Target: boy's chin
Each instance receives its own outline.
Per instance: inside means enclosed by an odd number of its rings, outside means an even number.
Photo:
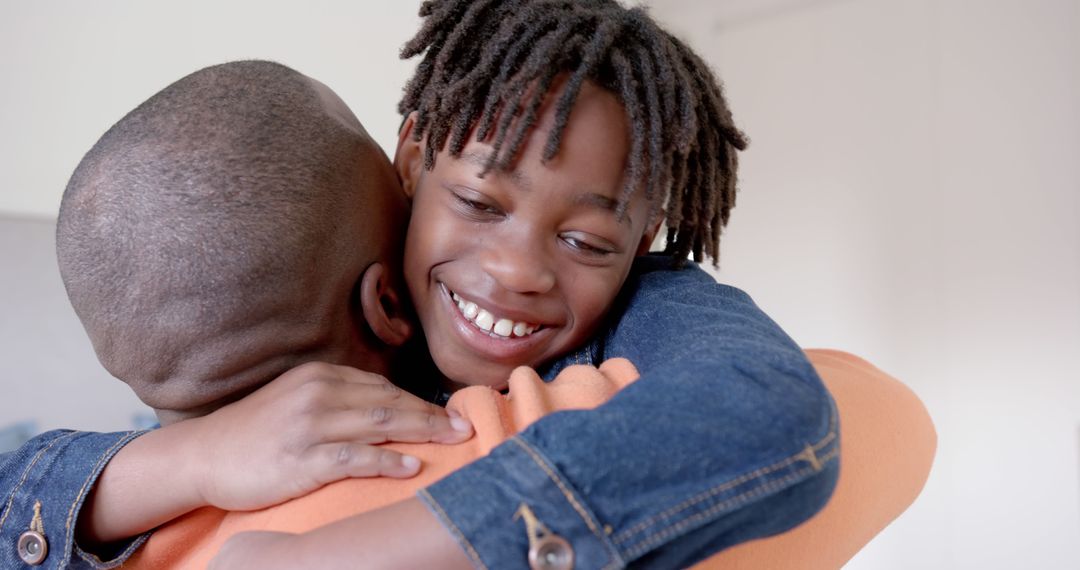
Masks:
[[[460,370],[456,369],[452,370],[453,374],[447,374],[447,367],[440,367],[450,384],[449,389],[455,390],[471,386],[486,386],[498,391],[504,391],[508,388],[510,375],[517,366],[505,366],[488,363],[483,365],[469,366],[462,366]]]

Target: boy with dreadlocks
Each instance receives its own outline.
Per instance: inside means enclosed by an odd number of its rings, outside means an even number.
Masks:
[[[821,382],[798,347],[740,291],[719,285],[694,265],[678,270],[688,256],[717,258],[718,239],[734,201],[736,152],[745,146],[713,76],[699,58],[640,11],[605,1],[477,1],[425,2],[423,28],[404,50],[405,57],[425,53],[400,107],[406,116],[394,165],[414,207],[405,252],[405,278],[434,361],[447,377],[444,392],[472,382],[500,386],[516,365],[543,366],[548,379],[568,364],[625,356],[636,365],[642,377],[594,412],[563,412],[541,420],[488,455],[423,490],[418,498],[349,520],[353,547],[381,548],[388,534],[446,542],[449,529],[469,563],[504,568],[521,564],[531,542],[559,534],[581,567],[634,565],[684,566],[729,545],[789,529],[820,508],[837,480],[836,415]],[[668,251],[663,256],[644,256],[662,220],[668,223]]]
[[[628,357],[642,377],[594,412],[562,412],[539,421],[488,455],[422,490],[416,498],[300,536],[256,535],[226,546],[226,567],[245,559],[262,567],[303,563],[329,567],[365,561],[398,536],[414,546],[436,540],[423,532],[421,502],[441,520],[476,567],[518,567],[528,551],[535,567],[558,567],[572,557],[578,567],[684,567],[730,545],[790,529],[820,508],[835,482],[838,448],[835,415],[828,397],[802,352],[740,291],[717,284],[686,258],[718,257],[718,238],[734,203],[738,151],[746,146],[714,77],[701,59],[638,9],[627,10],[612,1],[446,1],[422,4],[423,28],[403,49],[403,57],[424,55],[399,107],[405,118],[394,163],[413,207],[405,254],[405,277],[433,359],[451,380],[498,385],[515,364],[540,365],[590,339],[569,361],[597,364],[605,358]],[[661,219],[669,228],[664,256],[644,256]],[[443,566],[451,560],[414,547],[410,565]],[[597,335],[597,326],[607,313],[608,329]]]
[[[735,203],[737,151],[745,149],[747,140],[735,126],[719,85],[706,64],[684,44],[657,26],[641,8],[626,10],[613,1],[504,2],[470,1],[424,2],[419,15],[427,19],[419,33],[402,50],[403,59],[428,52],[406,88],[398,110],[406,115],[415,112],[414,140],[426,137],[423,166],[430,171],[440,150],[445,149],[451,157],[460,157],[471,133],[478,140],[491,140],[491,153],[481,172],[508,169],[522,147],[555,80],[569,76],[556,104],[554,122],[543,148],[542,162],[554,160],[576,98],[583,85],[591,82],[612,92],[625,107],[631,145],[619,207],[639,188],[656,204],[666,198],[667,252],[679,262],[692,253],[700,263],[703,252],[716,261],[720,234]]]

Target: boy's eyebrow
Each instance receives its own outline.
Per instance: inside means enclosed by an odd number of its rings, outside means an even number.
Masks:
[[[574,201],[576,205],[602,209],[610,212],[615,216],[618,210],[618,202],[610,197],[594,192],[583,192],[576,197]],[[621,217],[616,216],[619,223],[624,223],[632,226],[633,223],[629,213],[625,212]]]
[[[489,165],[490,153],[477,151],[466,151],[461,154],[460,158],[483,169]],[[518,170],[512,170],[508,171],[504,171],[516,185],[520,187],[524,190],[531,190],[531,181]]]

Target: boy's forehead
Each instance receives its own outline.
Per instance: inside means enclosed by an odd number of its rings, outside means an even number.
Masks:
[[[609,131],[624,142],[629,143],[629,127],[624,106],[616,94],[590,80],[585,80],[571,102],[563,136],[564,140],[570,129]],[[542,137],[546,141],[557,127],[558,115],[558,105],[568,87],[569,74],[563,73],[558,76],[546,95],[536,122],[533,128],[533,135]]]
[[[498,172],[523,192],[534,190],[541,178],[549,184],[553,179],[565,184],[578,205],[617,212],[619,206],[630,148],[630,134],[624,106],[615,94],[589,80],[584,82],[574,100],[559,140],[558,151],[548,161],[542,158],[558,120],[558,103],[564,93],[568,76],[564,75],[557,79],[547,94],[514,160]],[[470,140],[457,159],[477,170],[484,170],[491,162],[491,137],[482,141]],[[507,131],[514,133],[524,119],[518,116],[510,125]]]

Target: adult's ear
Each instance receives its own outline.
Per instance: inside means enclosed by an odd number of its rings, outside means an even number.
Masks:
[[[414,196],[423,168],[423,141],[416,141],[413,135],[417,116],[417,112],[412,112],[406,118],[399,131],[399,136],[394,159],[394,167],[397,172],[403,190],[407,198],[411,200]]]
[[[396,289],[384,264],[376,261],[367,268],[361,278],[360,289],[360,303],[363,316],[369,327],[380,341],[387,345],[396,347],[403,345],[412,335],[412,326],[405,304],[405,297]]]

